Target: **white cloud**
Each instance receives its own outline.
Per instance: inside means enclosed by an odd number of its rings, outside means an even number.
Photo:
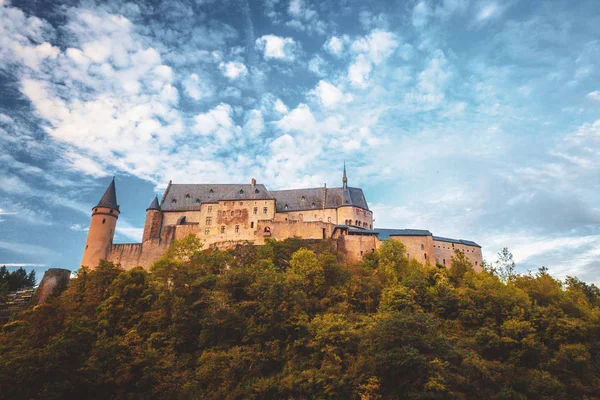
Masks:
[[[496,3],[490,3],[482,6],[477,16],[477,19],[481,21],[484,20],[488,19],[495,16],[499,13],[500,9]]]
[[[423,71],[419,73],[416,88],[411,92],[407,94],[405,98],[407,102],[416,106],[424,110],[430,110],[440,107],[445,100],[445,92],[447,84],[452,74],[448,67],[447,59],[441,50],[436,50]]]
[[[296,42],[290,37],[282,37],[269,34],[271,35],[264,35],[256,40],[256,47],[263,52],[264,59],[276,59],[284,61],[293,61],[295,58],[295,53],[297,50]]]
[[[86,232],[89,230],[89,226],[85,226],[80,224],[72,224],[70,227],[71,230],[78,232]]]
[[[201,100],[199,99],[209,98],[213,96],[213,90],[209,82],[205,79],[201,79],[196,73],[192,73],[183,81],[183,85],[185,93],[190,97],[195,100]]]
[[[341,104],[352,100],[352,95],[348,94],[344,94],[340,89],[327,81],[321,80],[316,87],[311,93],[316,96],[319,101],[324,107],[329,108],[334,108]]]
[[[284,114],[288,112],[288,108],[283,101],[280,100],[282,99],[277,99],[274,104],[274,110],[281,114]]]
[[[194,128],[194,132],[204,136],[209,136],[215,139],[218,143],[223,144],[227,143],[234,138],[234,135],[239,132],[239,127],[236,126],[231,117],[232,107],[228,104],[221,103],[206,113],[196,115],[194,118],[195,123]]]
[[[353,86],[365,88],[367,86],[367,82],[369,78],[372,69],[372,65],[370,61],[361,53],[350,66],[348,70],[348,77]]]
[[[413,9],[412,18],[412,22],[415,27],[420,28],[427,24],[431,11],[428,5],[425,1],[419,1]]]
[[[380,30],[374,30],[368,35],[357,40],[352,43],[351,48],[355,53],[359,53],[367,55],[370,61],[375,64],[379,64],[381,63],[392,54],[399,44],[398,39],[394,33]]]
[[[589,98],[596,101],[600,101],[600,91],[593,91],[587,94],[588,99]]]
[[[275,122],[277,127],[285,131],[316,132],[317,122],[309,107],[305,104],[299,104],[298,107],[293,110],[286,115],[279,121]]]
[[[250,110],[247,114],[245,122],[243,126],[243,133],[250,138],[254,138],[258,136],[263,132],[264,128],[264,119],[262,114],[260,110]]]
[[[229,62],[225,63],[221,62],[220,64],[220,68],[224,76],[232,80],[234,80],[240,77],[244,77],[248,74],[248,70],[245,64],[238,62]]]
[[[336,36],[332,36],[324,45],[325,50],[334,55],[339,56],[343,52],[344,48],[344,41]]]
[[[104,177],[109,175],[100,164],[89,158],[77,153],[73,151],[66,151],[65,156],[69,163],[71,168],[77,171],[80,171],[88,175],[100,178],[100,177]]]

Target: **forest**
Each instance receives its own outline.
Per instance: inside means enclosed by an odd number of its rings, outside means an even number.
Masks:
[[[177,243],[148,271],[138,267],[127,271],[105,261],[93,269],[81,268],[64,293],[48,302],[22,312],[3,327],[0,336],[0,397],[10,399],[362,399],[600,399],[600,290],[574,277],[560,281],[550,276],[545,268],[526,274],[517,274],[507,249],[481,273],[474,273],[466,256],[456,251],[451,268],[423,265],[406,258],[403,244],[389,239],[359,264],[347,265],[336,252],[334,242],[300,240],[270,241],[262,247],[247,245],[229,251],[203,250],[201,240],[189,235]]]
[[[26,287],[32,287],[36,285],[35,270],[31,270],[29,274],[27,273],[25,269],[21,267],[14,271],[9,271],[7,267],[3,265],[0,268],[0,301],[4,300],[5,296],[11,291],[14,291]]]

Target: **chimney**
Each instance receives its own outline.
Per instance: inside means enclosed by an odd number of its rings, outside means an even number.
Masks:
[[[254,187],[256,184],[256,180],[257,179],[253,178],[251,180],[251,185]]]

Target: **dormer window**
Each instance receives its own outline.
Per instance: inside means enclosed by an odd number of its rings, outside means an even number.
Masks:
[[[191,196],[188,194],[186,194],[185,197],[187,199],[189,199]]]
[[[259,192],[259,190],[257,189],[255,189],[255,193],[258,194]]]
[[[197,198],[195,201],[198,205],[199,204],[201,203],[200,199]]]
[[[312,207],[315,207],[316,205],[314,201],[312,204]]]
[[[302,200],[304,201],[305,200],[305,196],[302,196],[301,199]]]
[[[244,193],[243,189],[240,189],[239,194],[243,194]]]
[[[284,209],[287,210],[288,210],[288,206],[289,205],[285,204]]]
[[[172,203],[176,203],[177,201],[177,200],[173,198],[171,201]]]
[[[212,187],[209,191],[209,193],[214,193],[214,189],[213,191]]]

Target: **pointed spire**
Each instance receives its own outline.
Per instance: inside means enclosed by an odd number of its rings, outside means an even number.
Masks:
[[[146,211],[153,210],[160,210],[160,207],[157,196],[156,196],[154,200],[153,200],[151,204],[146,210]]]
[[[102,207],[109,208],[119,211],[119,206],[117,203],[116,195],[115,180],[114,176],[107,189],[99,202],[96,207]]]
[[[347,189],[347,180],[348,182],[346,171],[346,167],[345,162],[344,160],[343,177],[343,188],[346,189]]]

